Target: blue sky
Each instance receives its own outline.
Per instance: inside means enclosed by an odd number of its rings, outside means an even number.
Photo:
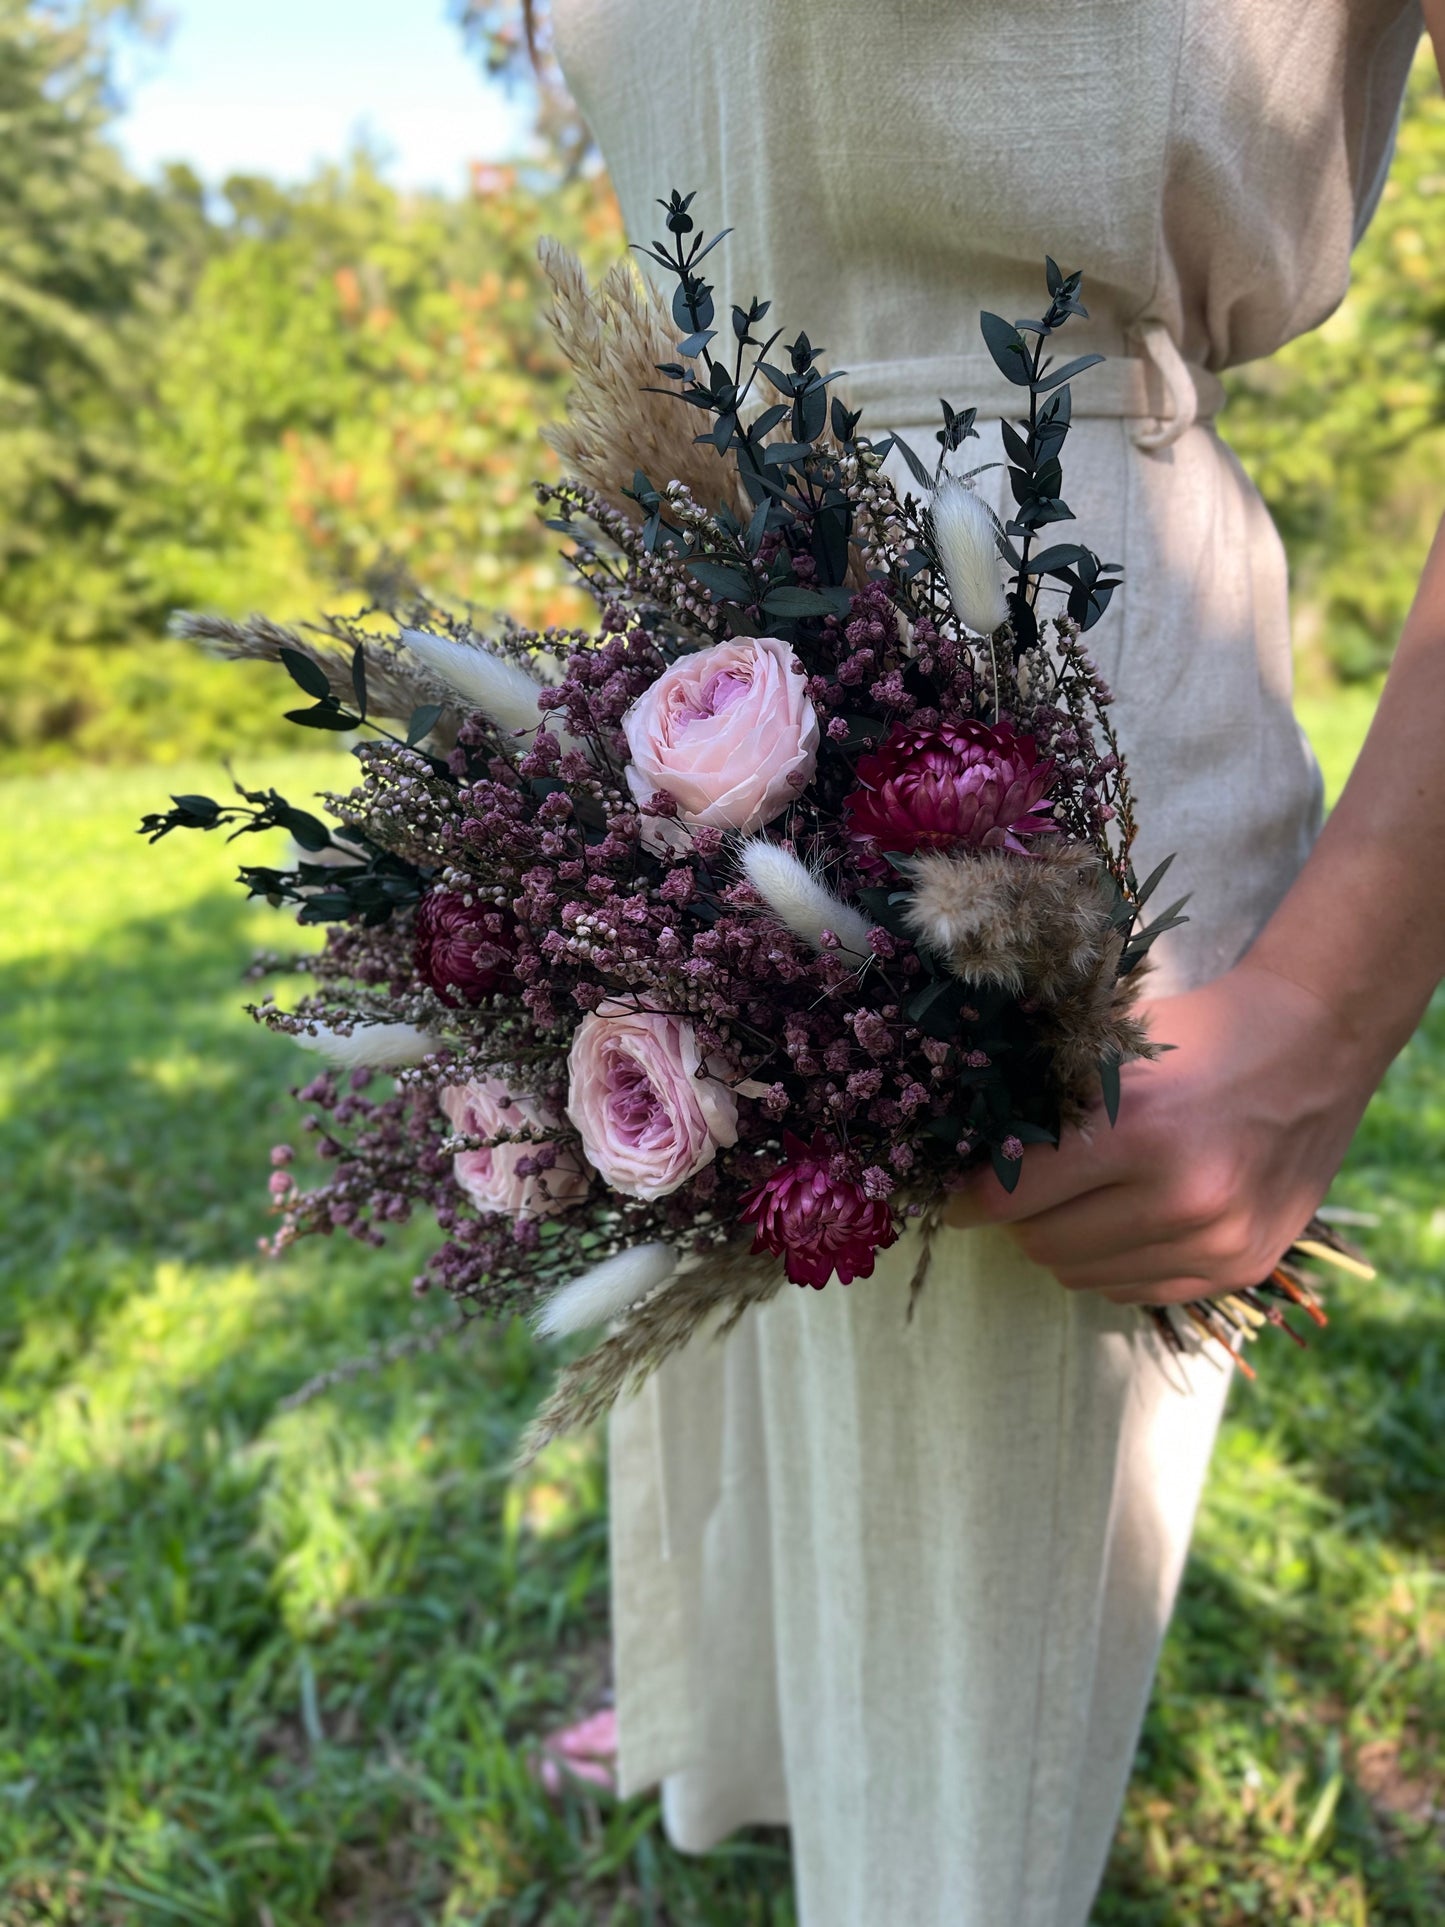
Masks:
[[[290,181],[307,174],[323,161],[341,159],[362,132],[392,156],[386,173],[399,187],[461,187],[468,161],[496,159],[520,151],[528,134],[526,103],[487,81],[447,16],[445,0],[164,0],[172,28],[165,46],[129,57],[122,70],[129,105],[115,132],[129,160],[145,174],[167,159],[186,159],[212,185],[234,171],[259,172]]]

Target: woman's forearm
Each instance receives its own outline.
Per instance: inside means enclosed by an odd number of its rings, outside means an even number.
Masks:
[[[1305,868],[1245,959],[1289,979],[1319,997],[1333,1013],[1345,1043],[1381,1071],[1408,1039],[1445,969],[1445,528],[1444,522],[1435,538],[1366,744]]]

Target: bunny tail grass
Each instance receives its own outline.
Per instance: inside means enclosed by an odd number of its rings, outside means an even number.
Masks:
[[[678,1255],[670,1245],[656,1242],[640,1245],[609,1258],[553,1292],[542,1305],[533,1322],[538,1334],[547,1337],[564,1337],[605,1324],[675,1276]]]
[[[300,1047],[315,1052],[337,1068],[389,1070],[417,1064],[442,1047],[441,1040],[407,1023],[361,1025],[347,1035],[325,1027],[318,1027],[314,1033],[299,1031],[291,1033]]]
[[[833,948],[824,941],[824,932],[831,932],[843,951],[863,962],[873,956],[869,940],[873,926],[863,914],[834,895],[808,866],[784,847],[756,837],[743,843],[738,854],[744,875],[776,919],[819,952]]]
[[[409,652],[469,705],[483,712],[497,728],[507,734],[537,730],[543,719],[537,700],[540,685],[520,667],[478,644],[471,644],[409,628],[402,631],[402,639]]]
[[[523,1468],[553,1438],[596,1422],[623,1396],[637,1389],[653,1371],[705,1329],[720,1340],[733,1329],[749,1308],[775,1296],[787,1281],[785,1271],[775,1258],[752,1256],[745,1245],[701,1258],[683,1260],[673,1281],[628,1312],[615,1330],[581,1358],[566,1367],[521,1440],[515,1465]]]
[[[943,482],[932,499],[931,516],[935,544],[946,574],[955,611],[969,631],[989,637],[1008,620],[1008,607],[1002,587],[998,541],[989,510],[973,488],[951,477]]]

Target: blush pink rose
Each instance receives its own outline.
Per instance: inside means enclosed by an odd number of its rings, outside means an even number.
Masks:
[[[518,1174],[518,1162],[535,1157],[562,1122],[551,1109],[532,1097],[512,1096],[497,1079],[487,1078],[445,1088],[441,1094],[441,1105],[456,1133],[486,1139],[505,1134],[525,1133],[530,1141],[496,1143],[456,1154],[453,1168],[459,1185],[480,1209],[520,1216],[541,1216],[564,1208],[587,1193],[590,1179],[574,1149],[557,1149],[552,1168],[527,1175]]]
[[[660,790],[675,799],[681,823],[752,833],[783,811],[813,776],[820,734],[818,718],[805,689],[805,679],[789,643],[763,636],[720,642],[678,659],[635,701],[622,721],[631,759],[625,774],[634,797],[643,804]]]
[[[606,1006],[584,1017],[570,1050],[568,1116],[579,1132],[586,1156],[609,1185],[625,1194],[650,1201],[670,1194],[713,1160],[718,1148],[733,1145],[737,1137],[737,1102],[731,1090],[703,1070],[692,1026],[673,1017]]]

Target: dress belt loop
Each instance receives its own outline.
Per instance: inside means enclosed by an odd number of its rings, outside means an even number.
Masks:
[[[1161,322],[1150,322],[1137,331],[1142,355],[1157,373],[1163,385],[1167,407],[1157,418],[1157,426],[1135,428],[1132,437],[1135,445],[1144,451],[1159,452],[1171,446],[1194,424],[1200,413],[1200,386],[1166,325]]]

